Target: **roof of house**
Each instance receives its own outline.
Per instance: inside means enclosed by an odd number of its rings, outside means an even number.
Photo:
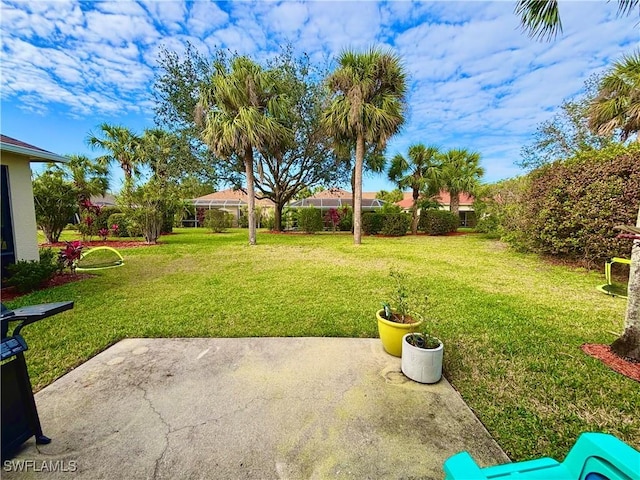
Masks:
[[[294,208],[301,207],[314,207],[323,209],[338,208],[345,206],[352,206],[352,199],[350,193],[348,197],[337,198],[325,197],[324,198],[310,197],[293,202],[289,205]],[[383,200],[368,198],[362,198],[362,209],[377,209],[382,208],[385,203]]]
[[[227,189],[224,190],[205,195],[191,200],[192,204],[196,206],[219,207],[242,206],[248,204],[248,194],[242,190]],[[274,207],[274,202],[269,199],[260,199],[256,198],[256,205]]]
[[[410,209],[413,205],[413,196],[412,192],[403,192],[404,197],[401,201],[394,203],[404,209]],[[441,191],[437,196],[431,197],[436,201],[445,206],[450,206],[450,194],[445,191]],[[459,200],[460,200],[459,205],[471,206],[475,198],[465,193],[460,193]]]
[[[347,199],[352,199],[352,192],[348,191],[338,188],[330,188],[325,190],[320,191],[308,198],[321,199],[340,199],[344,198]],[[362,199],[375,199],[377,192],[362,192]]]
[[[0,134],[0,150],[9,152],[28,157],[29,161],[67,162],[67,159],[52,152],[48,151],[27,143],[5,135]]]
[[[90,200],[92,204],[102,206],[114,206],[117,204],[116,197],[112,194],[108,193],[100,196],[90,196]]]

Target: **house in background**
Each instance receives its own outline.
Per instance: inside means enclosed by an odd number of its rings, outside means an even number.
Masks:
[[[326,211],[332,208],[338,209],[344,206],[352,207],[353,200],[352,197],[352,192],[347,191],[337,188],[331,188],[319,192],[307,198],[292,202],[288,205],[293,208],[315,207],[321,210]],[[381,209],[385,203],[383,200],[376,199],[376,192],[362,192],[362,211],[373,211]]]
[[[0,134],[1,215],[1,232],[0,236],[1,252],[2,277],[6,276],[6,266],[20,260],[39,260],[39,253],[37,239],[37,231],[30,162],[67,162],[66,158],[13,138]]]
[[[196,209],[195,216],[182,221],[184,226],[201,226],[206,210],[213,209],[219,209],[233,215],[233,226],[238,226],[240,218],[244,215],[243,208],[248,206],[248,194],[242,190],[228,189],[205,195],[189,201]],[[260,199],[256,198],[255,205],[266,209],[274,209],[274,203],[269,199]]]
[[[467,227],[474,227],[477,221],[473,206],[474,198],[466,193],[460,193],[460,199],[459,208],[460,226]],[[431,198],[438,202],[441,210],[450,210],[450,197],[449,193],[445,191],[441,191],[438,195]],[[403,200],[395,203],[399,206],[405,211],[410,211],[413,205],[413,199],[412,192],[403,192],[404,197]]]

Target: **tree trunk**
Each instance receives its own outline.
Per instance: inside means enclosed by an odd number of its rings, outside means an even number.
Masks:
[[[277,202],[276,204],[275,202],[274,213],[274,231],[282,232],[282,213],[284,206],[284,205],[279,202]]]
[[[356,148],[356,153],[354,179],[354,201],[353,212],[354,234],[354,244],[359,245],[361,244],[361,233],[362,203],[362,183],[363,167],[365,148],[364,136],[362,134],[358,134]]]
[[[355,204],[355,190],[356,192],[355,183],[355,164],[352,170],[351,181],[352,202],[351,204],[352,208],[352,212],[353,211]],[[352,216],[351,232],[353,235],[354,231],[353,215]]]
[[[253,168],[253,152],[251,147],[248,147],[245,151],[245,156],[244,160],[246,173],[248,204],[248,218],[249,240],[249,245],[256,245],[256,229],[255,206],[255,192]]]
[[[412,217],[412,234],[417,236],[418,224],[419,220],[418,215],[418,208],[419,190],[414,188],[413,190],[413,194]]]
[[[632,247],[631,262],[628,289],[628,297],[627,308],[625,318],[625,329],[622,335],[611,346],[612,351],[619,356],[640,362],[640,240],[634,240]],[[640,210],[639,208],[636,224],[640,229]]]
[[[456,215],[457,216],[459,216],[459,202],[460,204],[459,196],[459,192],[449,192],[450,196],[450,211]]]

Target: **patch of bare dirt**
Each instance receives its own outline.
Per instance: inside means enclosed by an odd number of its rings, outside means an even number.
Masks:
[[[640,382],[640,363],[634,363],[618,356],[612,352],[609,345],[597,344],[584,344],[580,347],[585,353],[601,361],[611,369],[621,374],[638,382]]]

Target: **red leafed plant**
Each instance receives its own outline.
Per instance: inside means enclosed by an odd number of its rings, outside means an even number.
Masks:
[[[59,261],[64,268],[69,268],[73,274],[77,266],[77,263],[81,256],[83,247],[82,242],[78,241],[73,241],[71,242],[65,242],[66,245],[60,250],[59,257]]]
[[[98,232],[99,237],[100,235],[101,240],[106,241],[109,234],[109,229],[105,228],[101,228]]]
[[[334,232],[341,219],[341,216],[337,209],[331,207],[325,215],[325,220],[329,223],[330,223]]]

